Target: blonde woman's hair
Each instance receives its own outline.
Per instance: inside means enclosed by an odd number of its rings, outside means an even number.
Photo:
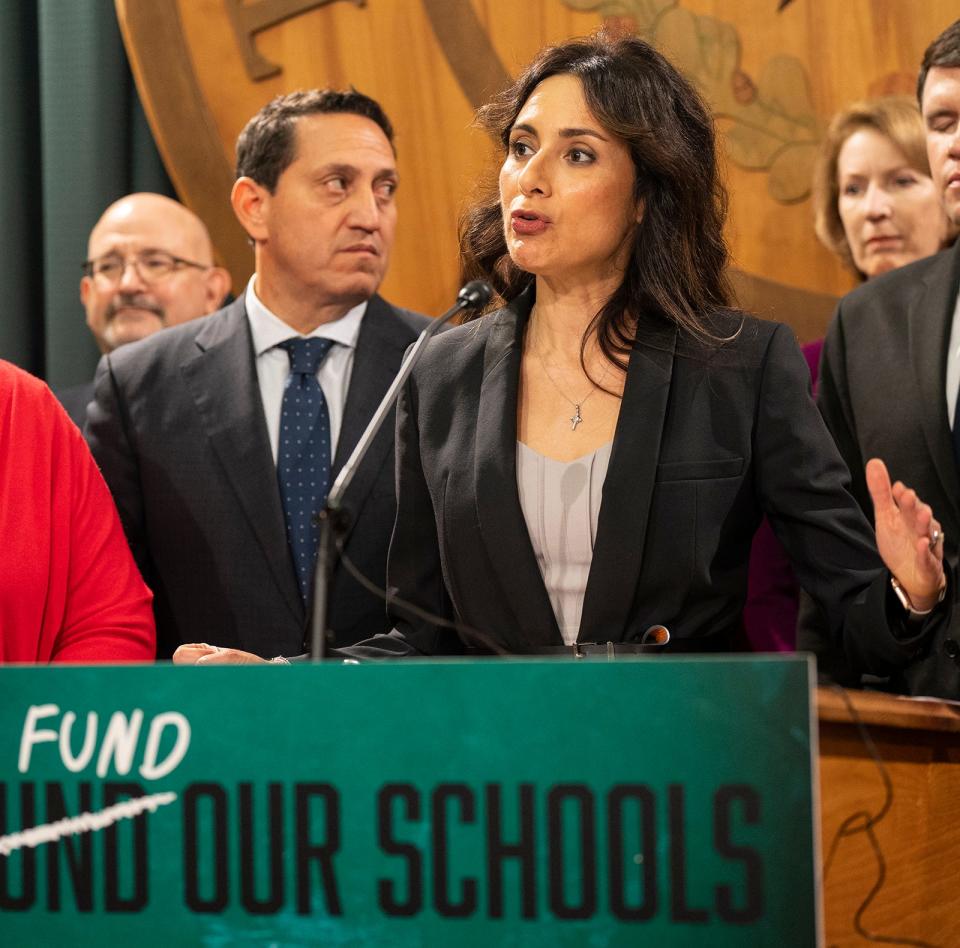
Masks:
[[[890,139],[905,156],[910,167],[926,176],[930,176],[923,121],[916,103],[906,96],[891,96],[857,102],[835,115],[830,124],[823,143],[815,175],[813,195],[816,234],[825,246],[839,256],[848,267],[862,277],[855,265],[839,213],[838,157],[843,145],[850,136],[862,129],[871,129]]]

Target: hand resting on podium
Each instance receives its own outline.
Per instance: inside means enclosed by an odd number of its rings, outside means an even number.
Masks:
[[[179,646],[174,653],[172,659],[174,664],[183,665],[210,665],[227,664],[236,665],[261,663],[270,665],[270,660],[262,658],[252,653],[230,648],[224,648],[203,643],[190,643]]]

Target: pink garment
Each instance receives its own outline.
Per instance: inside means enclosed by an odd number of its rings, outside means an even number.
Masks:
[[[760,652],[791,651],[795,650],[799,594],[799,588],[787,555],[765,517],[754,536],[749,565],[747,598],[743,613],[744,628],[750,650]],[[823,339],[801,346],[808,365],[815,394]]]
[[[82,436],[44,383],[6,362],[0,361],[0,644],[0,662],[89,662],[152,661],[155,656],[155,632],[151,604],[152,596],[140,576],[125,539],[113,501]]]

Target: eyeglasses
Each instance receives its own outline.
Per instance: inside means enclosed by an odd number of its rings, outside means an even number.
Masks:
[[[162,251],[149,251],[127,258],[114,254],[108,254],[92,260],[85,261],[82,265],[83,274],[99,279],[106,284],[117,284],[122,279],[128,265],[132,265],[139,276],[147,285],[158,282],[177,270],[188,267],[207,271],[211,266],[184,259]]]

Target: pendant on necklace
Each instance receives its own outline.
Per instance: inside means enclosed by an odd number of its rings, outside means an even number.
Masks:
[[[575,414],[571,418],[571,430],[576,430],[577,425],[582,422],[582,418],[580,410],[580,405],[578,402],[575,406]]]

